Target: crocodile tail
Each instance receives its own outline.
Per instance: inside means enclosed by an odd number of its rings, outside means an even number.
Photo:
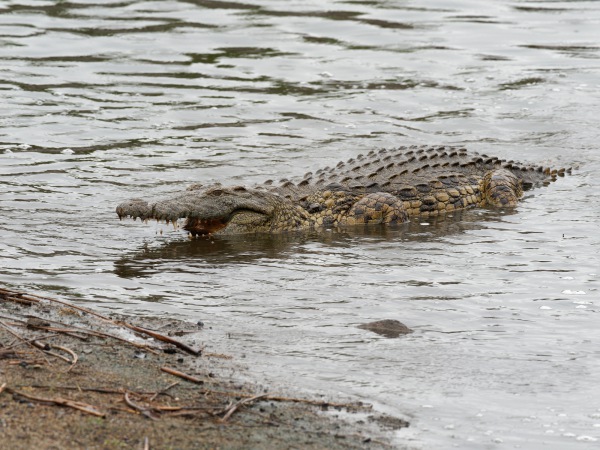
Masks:
[[[572,168],[564,168],[557,169],[549,167],[539,166],[514,166],[505,167],[513,172],[518,177],[522,180],[524,189],[528,189],[542,185],[546,185],[555,181],[559,177],[563,177],[567,174],[572,174]]]

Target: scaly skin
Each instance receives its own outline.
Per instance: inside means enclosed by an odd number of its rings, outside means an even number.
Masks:
[[[325,168],[295,181],[283,180],[277,186],[270,180],[261,185],[247,188],[240,186],[225,187],[219,184],[208,186],[194,185],[178,195],[150,203],[140,199],[133,199],[120,204],[116,210],[119,217],[150,219],[176,223],[178,219],[187,219],[184,228],[193,235],[253,233],[258,232],[276,233],[290,231],[374,224],[393,224],[407,222],[412,216],[430,217],[461,209],[476,207],[515,207],[524,190],[554,180],[565,173],[565,169],[553,170],[547,168],[519,164],[451,147],[414,147],[375,151],[341,163],[334,168]]]

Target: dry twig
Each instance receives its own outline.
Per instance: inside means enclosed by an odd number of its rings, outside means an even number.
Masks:
[[[274,396],[265,393],[261,398],[269,401],[284,402],[299,403],[322,407],[342,408],[349,410],[372,410],[372,404],[352,403],[340,403],[325,401],[315,400],[293,397]],[[203,389],[204,394],[224,395],[230,397],[239,397],[247,399],[255,397],[255,394],[251,394],[243,392],[229,391],[223,391],[207,389]]]
[[[253,402],[259,399],[263,399],[268,396],[264,394],[243,399],[237,402],[225,410],[225,414],[220,420],[220,422],[226,422],[231,416],[239,407]]]
[[[32,396],[9,388],[5,388],[6,391],[20,397],[43,404],[70,407],[95,416],[101,417],[105,417],[104,413],[94,406],[89,404],[68,399],[58,398],[51,399]]]
[[[78,356],[73,351],[66,347],[62,346],[55,345],[54,347],[65,352],[70,354],[72,357],[72,361],[70,366],[66,371],[66,372],[70,372],[78,361]]]
[[[204,384],[204,380],[202,380],[198,378],[184,373],[168,367],[164,366],[159,369],[162,371],[168,373],[172,375],[177,376],[191,382],[199,384]]]
[[[49,344],[44,344],[35,340],[30,341],[34,346],[42,351],[47,354],[63,360],[68,363],[75,364],[77,361],[77,357],[75,353],[71,350],[65,347],[57,346],[52,346]],[[71,355],[74,358],[71,360],[66,357],[51,351],[52,348],[56,348],[62,350]]]
[[[136,404],[130,399],[129,394],[128,392],[125,392],[124,397],[125,403],[129,406],[143,415],[153,420],[157,420],[159,418],[158,417],[155,413],[152,408],[145,408]]]
[[[27,340],[21,336],[8,325],[6,324],[2,321],[0,321],[0,326],[6,330],[11,334],[17,338],[19,340],[44,353],[44,351],[35,346],[33,343]],[[52,365],[48,359],[44,356],[45,361],[51,366]]]
[[[150,336],[156,339],[173,345],[186,352],[195,356],[200,356],[202,352],[201,350],[195,350],[190,347],[184,343],[176,340],[172,338],[150,330],[130,324],[124,321],[116,321],[113,323],[124,326],[136,332]]]
[[[173,383],[172,383],[164,389],[153,394],[149,400],[150,402],[155,400],[159,395],[164,394],[170,389],[175,386],[181,383],[179,382],[181,381],[177,381]]]
[[[34,303],[40,303],[44,301],[63,305],[74,310],[80,311],[93,316],[117,326],[125,327],[139,334],[149,336],[157,340],[171,344],[184,351],[195,356],[201,356],[201,350],[195,350],[184,343],[167,336],[161,334],[154,331],[139,327],[122,320],[114,320],[93,310],[66,302],[62,300],[34,295],[26,294],[2,288],[0,288],[0,298],[5,300],[18,302],[21,303],[26,302],[30,305]]]

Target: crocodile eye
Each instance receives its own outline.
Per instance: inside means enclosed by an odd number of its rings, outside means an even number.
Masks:
[[[221,189],[215,189],[207,193],[207,195],[213,196],[217,197],[223,195],[225,192]]]
[[[241,186],[235,186],[234,188],[233,186],[233,191],[240,192],[245,192],[248,190],[245,187]]]

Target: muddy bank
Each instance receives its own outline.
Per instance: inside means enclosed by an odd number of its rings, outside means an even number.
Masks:
[[[389,441],[393,430],[408,426],[405,421],[377,414],[367,404],[339,402],[333,399],[312,398],[247,381],[252,376],[232,356],[213,353],[201,346],[202,325],[166,319],[142,319],[102,314],[68,303],[0,288],[0,436],[5,448],[21,449],[40,448],[132,449],[265,448],[363,449],[398,448]]]

